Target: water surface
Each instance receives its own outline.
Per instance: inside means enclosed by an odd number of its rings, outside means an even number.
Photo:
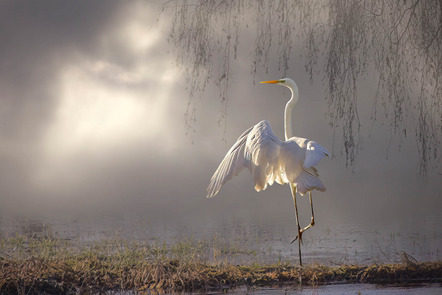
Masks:
[[[298,263],[298,243],[290,244],[295,234],[295,228],[292,222],[276,223],[258,219],[225,219],[210,223],[195,219],[187,222],[172,222],[172,220],[153,220],[144,215],[129,214],[131,215],[89,217],[81,218],[0,218],[0,236],[5,237],[18,235],[41,236],[72,240],[82,245],[108,239],[121,239],[143,243],[165,243],[171,245],[184,240],[196,241],[200,240],[215,241],[230,249],[238,249],[238,251],[227,251],[224,258],[233,263],[274,263],[280,261]],[[302,255],[304,263],[317,263],[329,265],[352,264],[393,263],[403,262],[404,257],[420,262],[441,260],[442,238],[442,215],[427,216],[419,220],[406,220],[399,225],[380,220],[365,222],[317,224],[303,235]]]

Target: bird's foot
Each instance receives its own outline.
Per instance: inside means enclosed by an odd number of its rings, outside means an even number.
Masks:
[[[303,232],[304,232],[316,224],[315,223],[313,216],[309,225],[304,228],[298,228],[298,236],[293,239],[291,243],[293,243],[299,238],[302,244],[302,236]]]
[[[298,229],[298,236],[295,237],[291,242],[292,245],[299,237],[299,239],[301,243],[302,244],[303,244],[302,235],[304,231],[303,229]]]

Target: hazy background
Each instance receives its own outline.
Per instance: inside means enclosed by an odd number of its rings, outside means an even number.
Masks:
[[[33,2],[1,1],[0,6],[0,168],[0,212],[3,221],[11,217],[60,218],[82,216],[142,217],[139,228],[146,224],[168,225],[165,230],[176,231],[183,227],[216,231],[219,224],[268,224],[277,228],[283,225],[289,229],[281,239],[285,242],[291,240],[295,232],[292,202],[288,187],[276,185],[259,194],[253,190],[251,176],[246,172],[226,184],[215,199],[205,199],[205,190],[211,176],[229,148],[243,131],[263,119],[269,120],[276,134],[283,138],[283,109],[290,94],[288,89],[277,86],[254,84],[250,74],[250,46],[253,30],[242,32],[237,62],[233,65],[226,128],[218,123],[222,110],[216,89],[210,85],[198,105],[195,132],[185,128],[184,117],[188,101],[186,86],[167,40],[171,17],[166,12],[160,15],[161,4],[155,1],[57,1]],[[330,159],[323,159],[318,168],[328,191],[313,193],[317,225],[312,232],[326,226],[332,232],[338,232],[344,226],[367,223],[374,224],[374,230],[400,232],[412,226],[439,241],[442,224],[442,171],[434,169],[425,180],[417,175],[417,150],[413,135],[400,142],[381,121],[373,122],[369,120],[372,111],[371,98],[376,93],[376,77],[367,76],[360,84],[360,114],[362,125],[363,149],[359,154],[354,167],[346,168],[341,143],[334,135],[326,117],[325,87],[319,78],[310,83],[304,71],[304,60],[298,55],[301,45],[295,42],[294,53],[288,75],[298,83],[301,97],[294,114],[294,130],[297,135],[318,141],[335,155]],[[275,65],[268,74],[257,73],[256,81],[282,78]],[[308,202],[300,203],[302,223],[309,222]],[[277,53],[269,59],[278,62]]]

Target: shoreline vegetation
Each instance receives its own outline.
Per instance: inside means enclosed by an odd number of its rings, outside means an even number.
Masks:
[[[130,242],[119,239],[92,242],[88,244],[45,237],[41,238],[31,238],[18,236],[0,239],[0,293],[31,294],[51,294],[96,293],[109,291],[174,292],[189,291],[227,290],[241,286],[262,287],[267,286],[272,287],[292,285],[318,285],[334,283],[366,283],[389,284],[430,283],[442,283],[442,261],[426,262],[419,263],[405,253],[401,264],[349,265],[330,266],[313,264],[300,267],[294,262],[279,261],[269,264],[252,258],[247,262],[236,263],[226,257],[241,254],[254,256],[253,251],[236,248],[220,240],[200,241],[185,239],[175,244]]]

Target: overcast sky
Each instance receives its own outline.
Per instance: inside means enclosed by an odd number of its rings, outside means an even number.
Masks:
[[[216,89],[209,86],[198,106],[194,133],[190,137],[183,123],[187,103],[186,82],[176,64],[167,41],[169,24],[172,16],[163,13],[158,22],[159,4],[146,1],[48,1],[42,2],[0,1],[0,157],[0,211],[27,214],[47,212],[96,212],[136,210],[161,215],[168,214],[181,215],[185,219],[196,212],[213,215],[228,211],[233,216],[273,215],[284,214],[292,216],[292,202],[288,187],[276,185],[259,194],[253,191],[251,176],[246,172],[226,184],[215,199],[206,200],[205,195],[209,179],[226,152],[243,131],[263,119],[269,120],[276,134],[283,138],[283,111],[290,92],[279,86],[254,84],[249,74],[251,61],[248,31],[243,31],[238,60],[232,67],[232,82],[225,129],[218,124],[221,108]],[[376,83],[368,77],[362,85],[360,112],[362,123],[363,147],[353,168],[346,168],[339,137],[335,137],[326,117],[327,105],[322,79],[310,83],[304,71],[304,60],[295,52],[301,46],[296,42],[288,76],[299,84],[300,101],[295,110],[294,133],[318,142],[334,153],[333,159],[323,159],[318,167],[327,191],[314,193],[315,207],[320,222],[380,217],[398,222],[402,219],[440,213],[442,198],[441,173],[436,171],[426,179],[418,178],[416,145],[412,136],[404,140],[399,151],[399,141],[382,122],[369,122],[371,106],[369,97],[375,95]],[[276,65],[268,74],[258,72],[257,81],[281,78]],[[278,56],[271,56],[270,61],[278,62]]]

